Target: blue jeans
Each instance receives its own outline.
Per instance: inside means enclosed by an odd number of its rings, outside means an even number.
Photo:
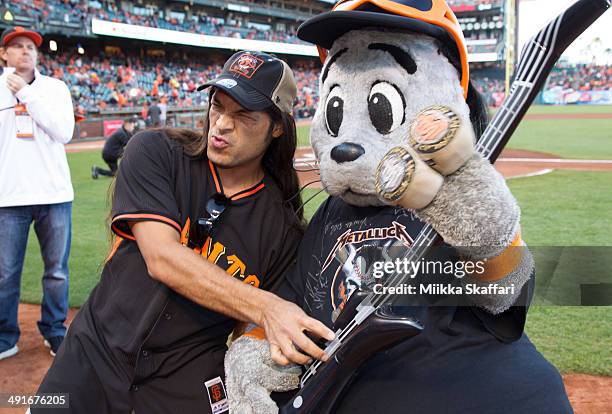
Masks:
[[[64,325],[68,310],[68,295],[69,279],[68,262],[71,240],[71,224],[72,202],[58,204],[6,207],[0,207],[0,228],[3,234],[0,238],[0,352],[13,347],[19,339],[18,312],[21,278],[29,230],[32,221],[40,245],[44,266],[42,283],[43,289],[43,297],[41,307],[41,319],[38,323],[39,332],[46,338],[65,335],[66,329]]]

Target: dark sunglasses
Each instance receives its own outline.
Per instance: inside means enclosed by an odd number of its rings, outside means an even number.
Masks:
[[[188,248],[201,248],[208,237],[214,237],[215,224],[230,203],[231,199],[220,193],[215,193],[208,201],[206,205],[206,210],[209,216],[206,218],[199,218],[192,223],[189,230]]]

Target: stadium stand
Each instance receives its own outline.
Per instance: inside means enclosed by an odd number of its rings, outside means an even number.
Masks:
[[[69,86],[75,101],[88,112],[96,112],[102,109],[117,107],[137,107],[149,102],[152,97],[164,99],[171,106],[186,107],[203,104],[207,96],[194,92],[197,86],[220,72],[222,60],[215,61],[208,59],[204,61],[186,56],[177,59],[169,56],[141,58],[137,55],[109,54],[102,52],[94,57],[65,52],[50,56],[45,54],[41,56],[41,69],[44,73],[63,79]],[[579,65],[568,67],[560,67],[553,71],[546,88],[558,86],[568,89],[581,90],[612,90],[612,67]],[[311,117],[318,102],[318,85],[319,65],[315,60],[293,63],[299,94],[295,112],[299,118]],[[478,90],[483,94],[488,105],[494,107],[499,106],[504,98],[505,83],[497,68],[493,67],[488,69],[473,69],[472,76]],[[187,68],[183,62],[191,62]]]
[[[240,12],[252,13],[249,6],[240,7],[240,3],[251,4],[263,3],[274,8],[274,4],[270,2],[236,2],[235,12],[228,13],[221,8],[205,7],[200,4],[184,3],[180,9],[181,3],[168,4],[151,0],[132,4],[128,7],[122,7],[113,1],[83,0],[12,0],[2,2],[15,16],[20,25],[25,23],[42,31],[52,31],[54,27],[70,28],[88,33],[93,19],[99,19],[122,23],[219,36],[293,43],[302,43],[294,34],[301,20],[317,12],[325,10],[321,2],[319,7],[310,7],[302,11],[298,9],[297,18],[292,21],[279,19],[276,23],[270,20],[259,22],[251,16]],[[502,0],[450,0],[450,5],[458,12],[498,9],[502,6]],[[297,8],[286,7],[292,3],[282,2],[278,4],[282,9],[295,12]],[[282,24],[282,28],[274,29],[271,23]],[[314,1],[301,4],[318,4]]]
[[[13,13],[16,22],[30,26],[43,32],[53,32],[55,28],[73,29],[84,34],[91,34],[91,21],[95,19],[179,31],[217,36],[290,43],[305,43],[298,39],[295,33],[300,20],[292,19],[271,18],[259,19],[250,14],[240,13],[240,9],[251,13],[249,6],[236,7],[236,12],[229,12],[223,8],[205,7],[199,4],[183,3],[169,3],[149,1],[130,4],[128,8],[111,1],[85,0],[11,0],[3,5]],[[309,15],[303,14],[303,19]]]
[[[209,58],[182,56],[141,57],[135,53],[126,55],[120,52],[112,54],[103,52],[95,56],[65,52],[51,55],[43,53],[40,57],[40,68],[41,72],[64,80],[70,88],[74,101],[87,112],[96,112],[109,108],[139,107],[155,98],[163,99],[169,106],[186,107],[202,105],[207,99],[206,95],[195,91],[196,87],[221,72],[223,60]],[[319,70],[314,60],[309,62],[292,64],[296,77],[299,93],[298,102],[295,110],[299,117],[311,117],[317,101],[318,81]]]
[[[92,19],[186,32],[233,38],[270,41],[280,43],[302,43],[294,34],[300,22],[312,15],[330,8],[329,2],[314,0],[259,0],[223,2],[219,0],[174,0],[140,0],[131,2],[106,0],[1,0],[0,29],[9,24],[19,24],[34,28],[60,44],[57,52],[43,46],[40,59],[42,72],[63,79],[69,86],[75,102],[81,112],[105,113],[145,107],[153,99],[159,99],[174,108],[195,108],[205,104],[206,95],[194,91],[197,85],[216,75],[231,51],[180,46],[101,36],[92,33]],[[503,0],[448,0],[458,17],[466,38],[472,62],[472,79],[489,106],[499,106],[504,99],[505,85],[504,60],[505,34]],[[575,91],[611,90],[612,75],[609,67],[579,66],[558,68],[553,72],[547,87]],[[310,118],[318,103],[318,78],[320,65],[316,57],[286,56],[295,72],[299,93],[295,111],[298,118]],[[6,21],[7,10],[12,20]]]
[[[564,89],[572,89],[576,91],[608,91],[612,90],[612,66],[590,65],[569,65],[559,64],[553,71],[549,77],[547,83],[546,88],[551,89],[555,87],[561,87]]]

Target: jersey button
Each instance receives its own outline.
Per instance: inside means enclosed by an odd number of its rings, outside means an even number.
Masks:
[[[167,320],[171,320],[172,318],[172,314],[168,313],[166,313],[165,312],[164,317]]]
[[[135,392],[139,390],[139,387],[136,385],[132,385],[131,388],[131,390]]]
[[[149,352],[145,350],[142,351],[142,355],[144,358],[148,358],[149,354]]]

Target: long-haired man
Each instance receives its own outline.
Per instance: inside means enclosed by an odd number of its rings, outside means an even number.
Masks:
[[[292,304],[269,293],[292,261],[303,231],[297,175],[291,163],[296,146],[295,124],[291,112],[297,90],[291,69],[278,58],[262,53],[238,52],[227,61],[220,76],[199,88],[210,87],[210,99],[203,134],[179,129],[155,129],[135,135],[126,148],[116,180],[112,208],[112,230],[119,238],[97,285],[72,324],[62,347],[39,389],[39,393],[70,393],[70,413],[219,413],[227,411],[223,367],[227,338],[239,321],[256,323],[265,328],[273,358],[285,357],[302,364],[310,358],[295,349],[317,358],[326,358],[323,352],[302,333],[307,330],[330,339],[333,333]]]

